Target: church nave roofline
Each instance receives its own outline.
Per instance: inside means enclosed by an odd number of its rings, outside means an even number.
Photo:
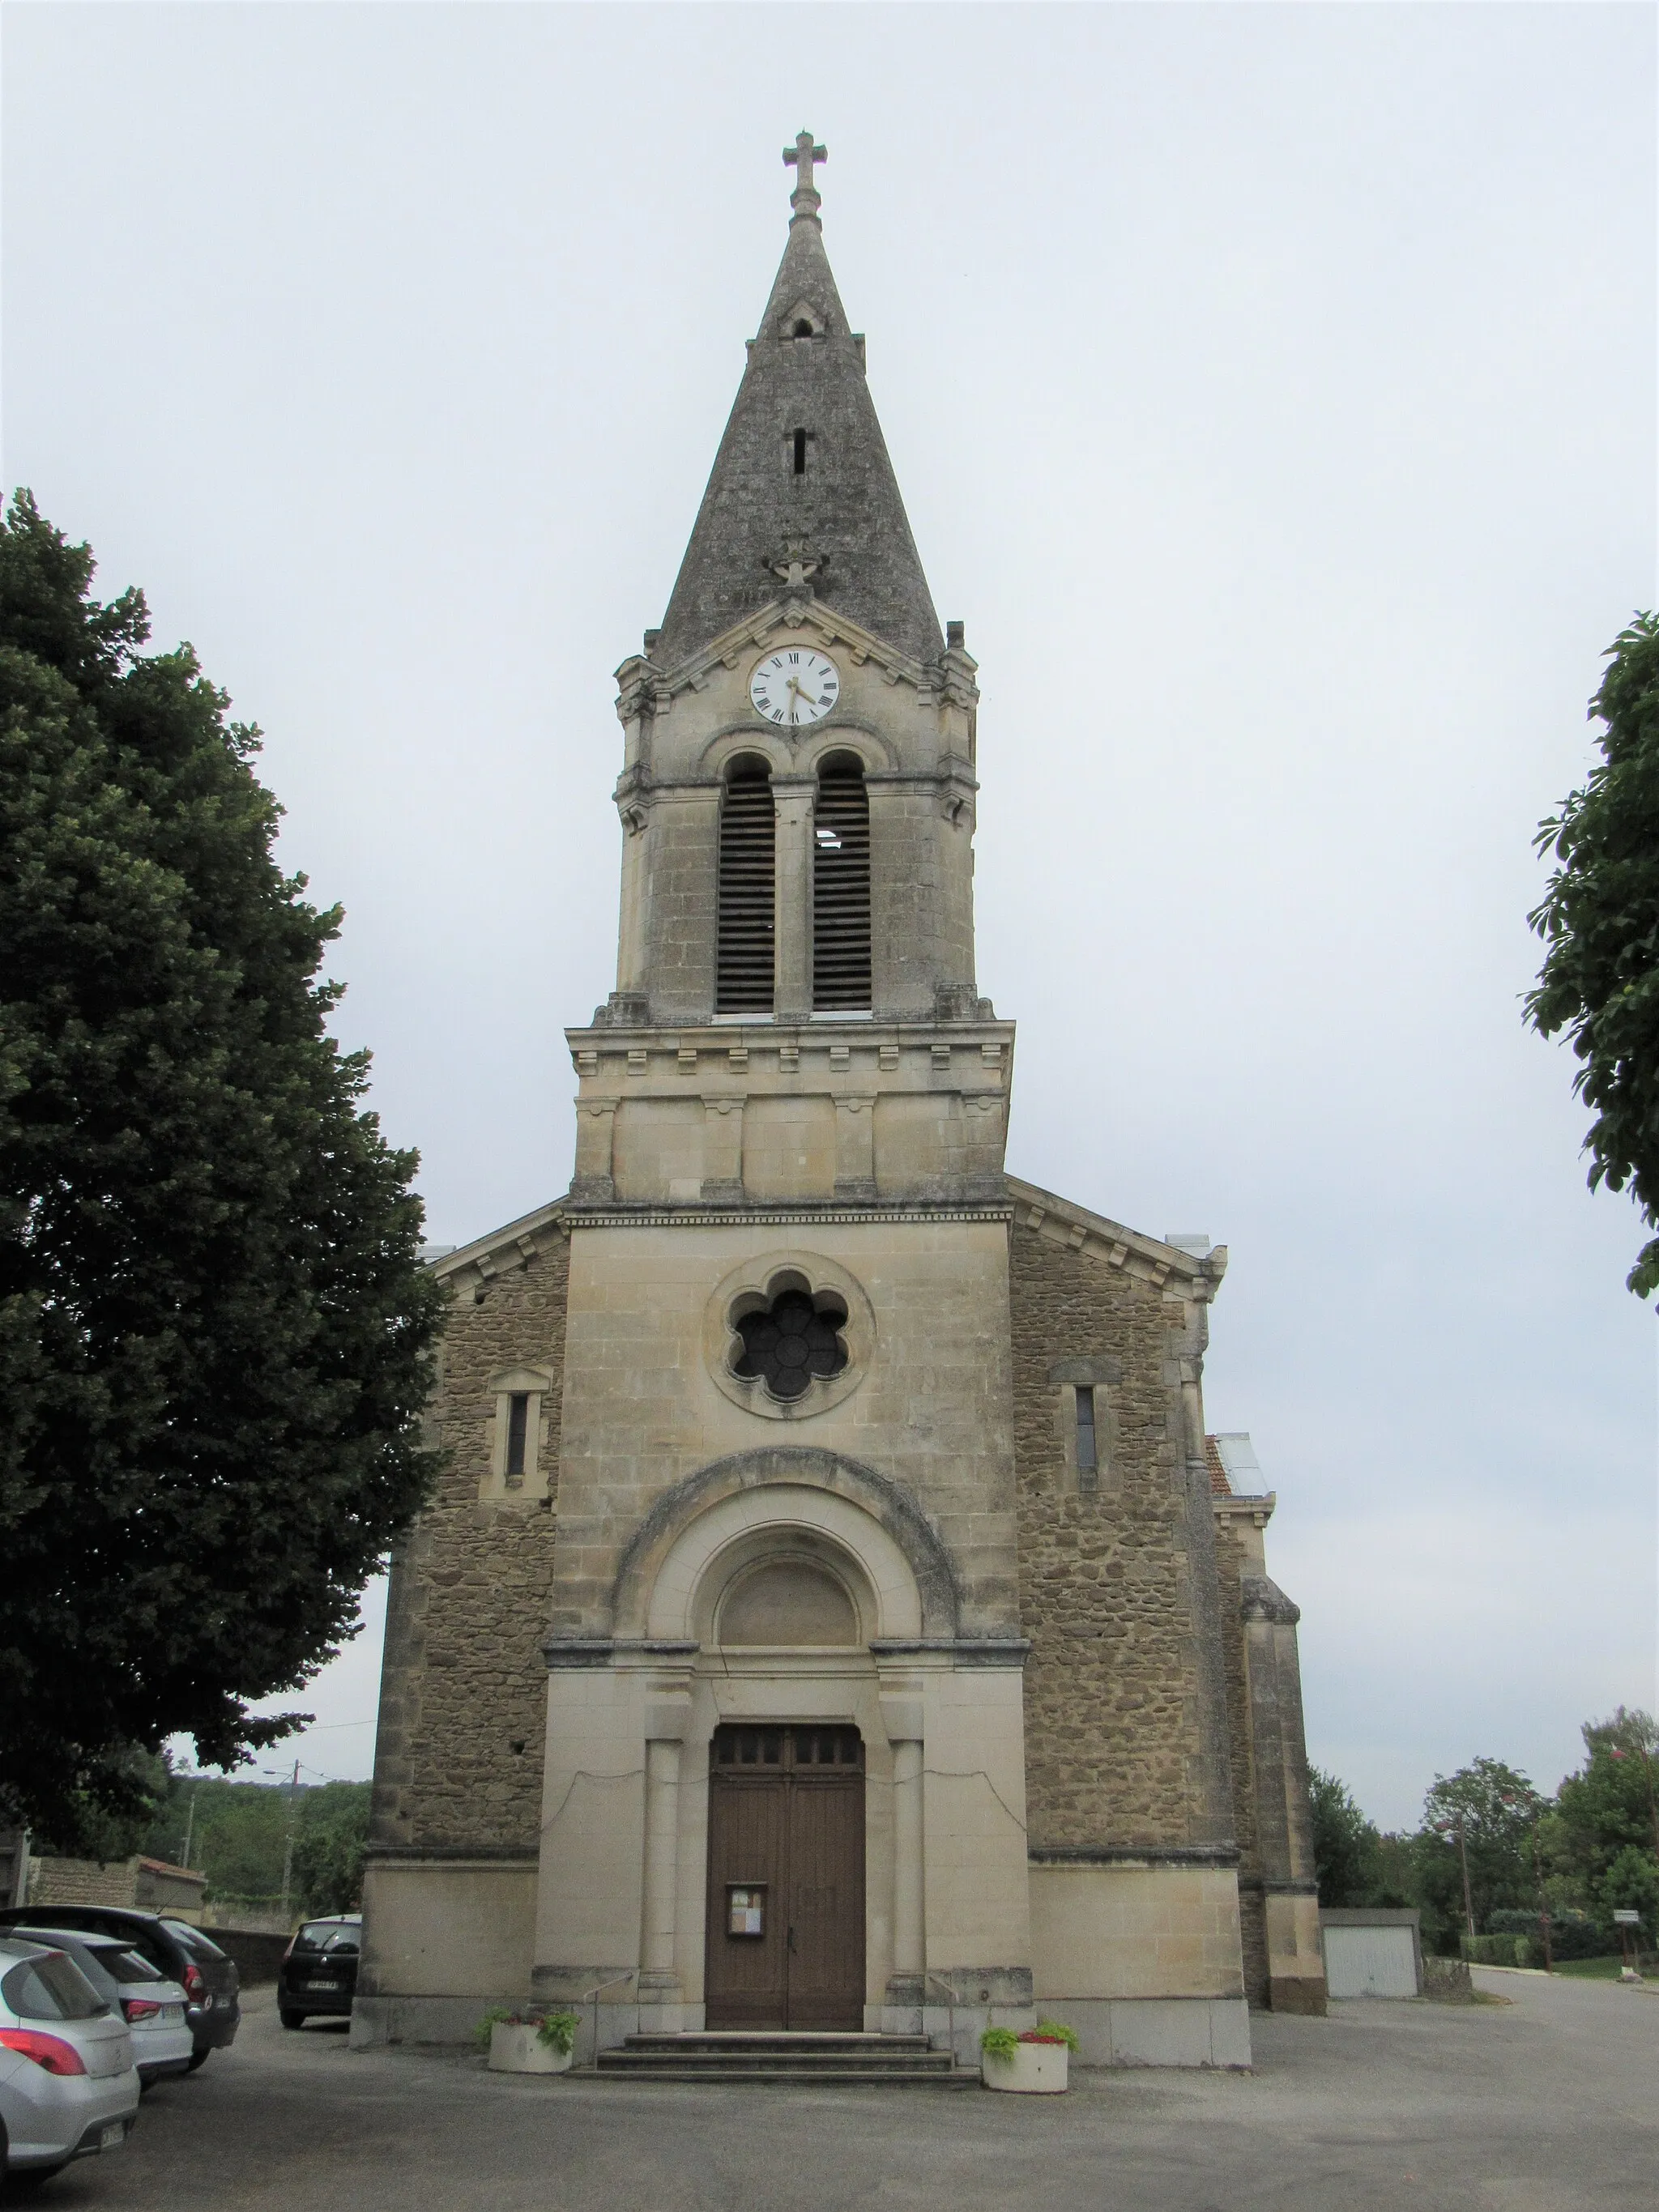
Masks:
[[[1148,1275],[1160,1286],[1171,1278],[1178,1278],[1191,1296],[1203,1302],[1212,1297],[1227,1270],[1228,1248],[1219,1244],[1201,1256],[1151,1237],[1009,1175],[1005,1181],[1014,1206],[1016,1225],[1069,1243],[1074,1249],[1096,1248],[1112,1266],[1130,1267],[1132,1272]]]
[[[544,1236],[568,1237],[569,1230],[565,1216],[566,1200],[562,1195],[510,1222],[453,1249],[437,1253],[427,1264],[438,1279],[447,1281],[472,1269],[486,1282],[493,1276],[526,1267],[538,1254]]]

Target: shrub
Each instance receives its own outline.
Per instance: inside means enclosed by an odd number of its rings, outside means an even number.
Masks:
[[[572,2051],[578,2024],[578,2015],[568,2011],[545,2014],[538,2026],[538,2039],[545,2046],[560,2054],[568,2054]]]
[[[484,2013],[474,2032],[479,2047],[488,2051],[495,2026],[534,2027],[538,2042],[558,2053],[566,2054],[573,2049],[578,2025],[577,2014],[568,2012],[543,2014],[497,2007]]]

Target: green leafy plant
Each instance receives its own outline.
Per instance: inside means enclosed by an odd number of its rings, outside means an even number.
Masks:
[[[1583,1146],[1590,1157],[1589,1186],[1632,1190],[1645,1224],[1659,1226],[1659,616],[1639,612],[1609,651],[1607,669],[1590,708],[1606,726],[1599,740],[1602,758],[1557,813],[1539,825],[1537,848],[1558,863],[1541,902],[1528,919],[1547,948],[1537,985],[1526,1000],[1527,1019],[1546,1038],[1565,1032],[1580,1064],[1574,1088],[1595,1114]],[[1626,1285],[1643,1298],[1659,1288],[1659,1237],[1639,1251]]]
[[[1019,2039],[1014,2031],[1005,2027],[988,2027],[982,2032],[980,2040],[981,2052],[986,2057],[1006,2062],[1012,2061],[1017,2052]]]
[[[538,2040],[544,2046],[562,2055],[569,2053],[573,2048],[578,2024],[577,2014],[568,2012],[558,2012],[544,2016],[538,2025]]]
[[[475,2039],[479,2048],[485,2051],[489,2048],[494,2028],[497,2025],[523,2025],[520,2015],[509,2008],[496,2007],[486,2011],[477,2025],[474,2033]]]
[[[535,2029],[538,2043],[560,2054],[571,2052],[579,2023],[577,2014],[567,2011],[544,2014],[499,2007],[486,2011],[475,2028],[475,2037],[480,2049],[489,2050],[495,2026],[528,2027]]]
[[[1035,2030],[1026,2032],[1019,2039],[1024,2042],[1061,2043],[1070,2053],[1075,2054],[1079,2049],[1079,2039],[1075,2031],[1068,2026],[1047,2021],[1040,2021]]]
[[[101,605],[89,596],[94,565],[19,492],[0,526],[0,1824],[106,1850],[95,1814],[147,1823],[156,1796],[139,1753],[190,1735],[200,1763],[227,1767],[291,1732],[296,1716],[257,1711],[251,1701],[297,1688],[355,1634],[359,1594],[424,1503],[441,1462],[422,1435],[447,1294],[422,1262],[416,1155],[388,1146],[368,1106],[369,1060],[333,1036],[341,988],[320,972],[341,915],[311,904],[276,852],[281,807],[257,779],[258,731],[235,723],[189,647],[148,653],[149,615],[136,589]]]

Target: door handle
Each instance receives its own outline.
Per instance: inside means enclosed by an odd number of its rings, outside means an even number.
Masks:
[[[796,1949],[794,1924],[791,1923],[787,1928],[787,1950],[793,1954]]]

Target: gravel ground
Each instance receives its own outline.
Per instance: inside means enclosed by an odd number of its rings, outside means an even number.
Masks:
[[[946,2212],[1249,2212],[1268,2206],[1387,2212],[1580,2212],[1659,2203],[1659,1992],[1489,1971],[1476,1978],[1504,2004],[1340,2003],[1326,2021],[1254,2018],[1256,2072],[1248,2076],[1128,2070],[1073,2074],[1073,2094],[1056,2100],[893,2089],[706,2087],[489,2076],[470,2055],[445,2051],[349,2052],[341,2027],[282,2032],[268,1990],[252,1993],[239,2042],[194,2076],[156,2087],[125,2151],[81,2164],[29,2194],[44,2212],[120,2206],[132,2212],[883,2212],[892,2206]]]

